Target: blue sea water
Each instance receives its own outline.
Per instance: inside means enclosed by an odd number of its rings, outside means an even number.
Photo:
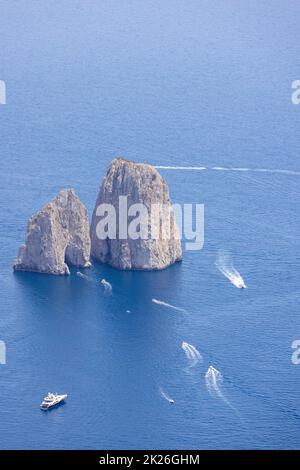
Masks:
[[[0,449],[116,449],[300,448],[299,411],[300,366],[291,363],[291,342],[300,338],[299,285],[300,259],[299,231],[300,227],[300,151],[299,130],[300,108],[291,103],[291,82],[300,78],[298,43],[300,38],[300,6],[298,1],[187,0],[141,1],[39,1],[0,2],[0,79],[7,83],[7,104],[0,107],[0,242],[0,339],[6,343],[7,363],[0,366]],[[101,180],[111,159],[120,155],[132,160],[167,166],[205,166],[203,171],[160,170],[168,183],[173,202],[205,204],[205,245],[200,252],[184,252],[183,262],[161,272],[120,272],[97,263],[80,278],[73,269],[70,278],[11,272],[18,246],[23,242],[28,218],[63,187],[73,187],[91,214]],[[218,250],[230,252],[236,268],[245,279],[247,290],[236,289],[215,267]],[[69,394],[68,403],[46,414],[39,410],[39,403],[48,390]],[[221,394],[210,394],[205,381],[205,372],[211,364],[222,374]],[[204,359],[191,368],[181,345],[183,340],[197,348]],[[291,173],[217,170],[213,167],[287,170]],[[109,296],[98,281],[104,277],[113,285]],[[152,297],[183,309],[186,313],[152,302]],[[176,401],[173,405],[163,398],[160,389]]]

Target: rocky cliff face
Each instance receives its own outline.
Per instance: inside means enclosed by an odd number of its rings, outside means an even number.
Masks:
[[[115,159],[110,166],[100,188],[92,218],[91,229],[91,255],[100,262],[106,263],[120,269],[136,269],[149,270],[162,269],[181,259],[182,255],[181,244],[179,237],[179,233],[171,206],[167,184],[155,168],[149,165],[138,163],[133,163],[123,159]],[[124,217],[124,210],[120,215],[120,196],[126,196],[128,208],[134,204],[142,204],[147,208],[149,216],[154,205],[162,205],[169,210],[169,222],[170,231],[167,239],[163,233],[164,219],[151,218],[143,214],[140,218],[140,228],[148,233],[148,239],[133,239],[129,237],[120,236],[120,218]],[[111,204],[116,210],[116,239],[109,234],[106,239],[99,239],[97,231],[97,225],[101,219],[101,215],[97,209],[102,204]],[[133,218],[132,216],[127,216],[127,224],[129,225]],[[153,240],[153,233],[157,235]]]
[[[15,262],[14,269],[20,271],[32,271],[59,275],[70,274],[68,264],[80,267],[86,267],[90,266],[90,246],[89,227],[87,211],[85,207],[81,202],[72,189],[66,189],[61,191],[55,199],[49,203],[31,218],[29,222],[26,236],[25,245],[20,248],[17,258]]]

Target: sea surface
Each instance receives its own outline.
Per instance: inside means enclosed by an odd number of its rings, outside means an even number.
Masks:
[[[0,107],[0,340],[6,343],[6,364],[0,364],[0,449],[234,449],[300,448],[300,367],[291,362],[293,340],[300,339],[300,141],[299,137],[300,107],[291,103],[291,81],[299,79],[300,1],[233,0],[143,1],[57,1],[37,2],[0,2],[0,79],[7,83],[7,104]],[[88,270],[73,269],[69,278],[11,271],[18,248],[23,242],[28,218],[65,187],[73,187],[91,214],[102,179],[111,160],[117,156],[165,167],[202,167],[206,169],[159,169],[169,186],[172,202],[205,204],[205,242],[202,251],[184,251],[184,261],[160,272],[121,272],[97,263]],[[239,289],[215,266],[222,253],[227,257],[246,282],[247,289]],[[46,413],[39,410],[41,400],[49,390],[70,395],[66,404]],[[109,293],[100,282],[104,278],[112,285]]]

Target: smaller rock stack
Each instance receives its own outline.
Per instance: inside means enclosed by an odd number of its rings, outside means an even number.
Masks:
[[[32,216],[28,224],[25,244],[20,249],[14,265],[14,270],[19,271],[31,271],[59,275],[70,274],[68,265],[73,265],[79,267],[90,267],[90,245],[89,226],[87,210],[75,193],[73,189],[63,189],[53,201],[49,203],[38,212]]]

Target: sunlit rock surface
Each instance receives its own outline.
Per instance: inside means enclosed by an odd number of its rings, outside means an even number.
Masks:
[[[58,194],[56,198],[45,206],[30,219],[28,225],[25,243],[20,249],[13,268],[18,271],[31,271],[59,275],[70,274],[68,265],[72,265],[80,267],[86,267],[90,266],[90,245],[89,226],[87,210],[76,195],[73,189],[64,189]]]
[[[165,268],[182,259],[182,252],[179,232],[171,205],[168,187],[161,175],[152,165],[130,162],[121,158],[113,160],[110,166],[100,188],[92,218],[91,229],[91,254],[97,260],[122,270],[129,269],[153,270]],[[142,203],[148,210],[149,215],[154,204],[161,204],[170,211],[170,235],[167,239],[162,235],[161,222],[150,217],[142,217],[141,224],[150,236],[146,239],[136,239],[120,237],[119,224],[119,196],[127,196],[128,209],[133,204]],[[99,239],[97,232],[97,225],[102,217],[96,214],[100,204],[113,204],[117,215],[117,229],[116,238]],[[160,234],[154,240],[150,235],[152,233]],[[133,218],[128,216],[127,220],[128,226]]]

